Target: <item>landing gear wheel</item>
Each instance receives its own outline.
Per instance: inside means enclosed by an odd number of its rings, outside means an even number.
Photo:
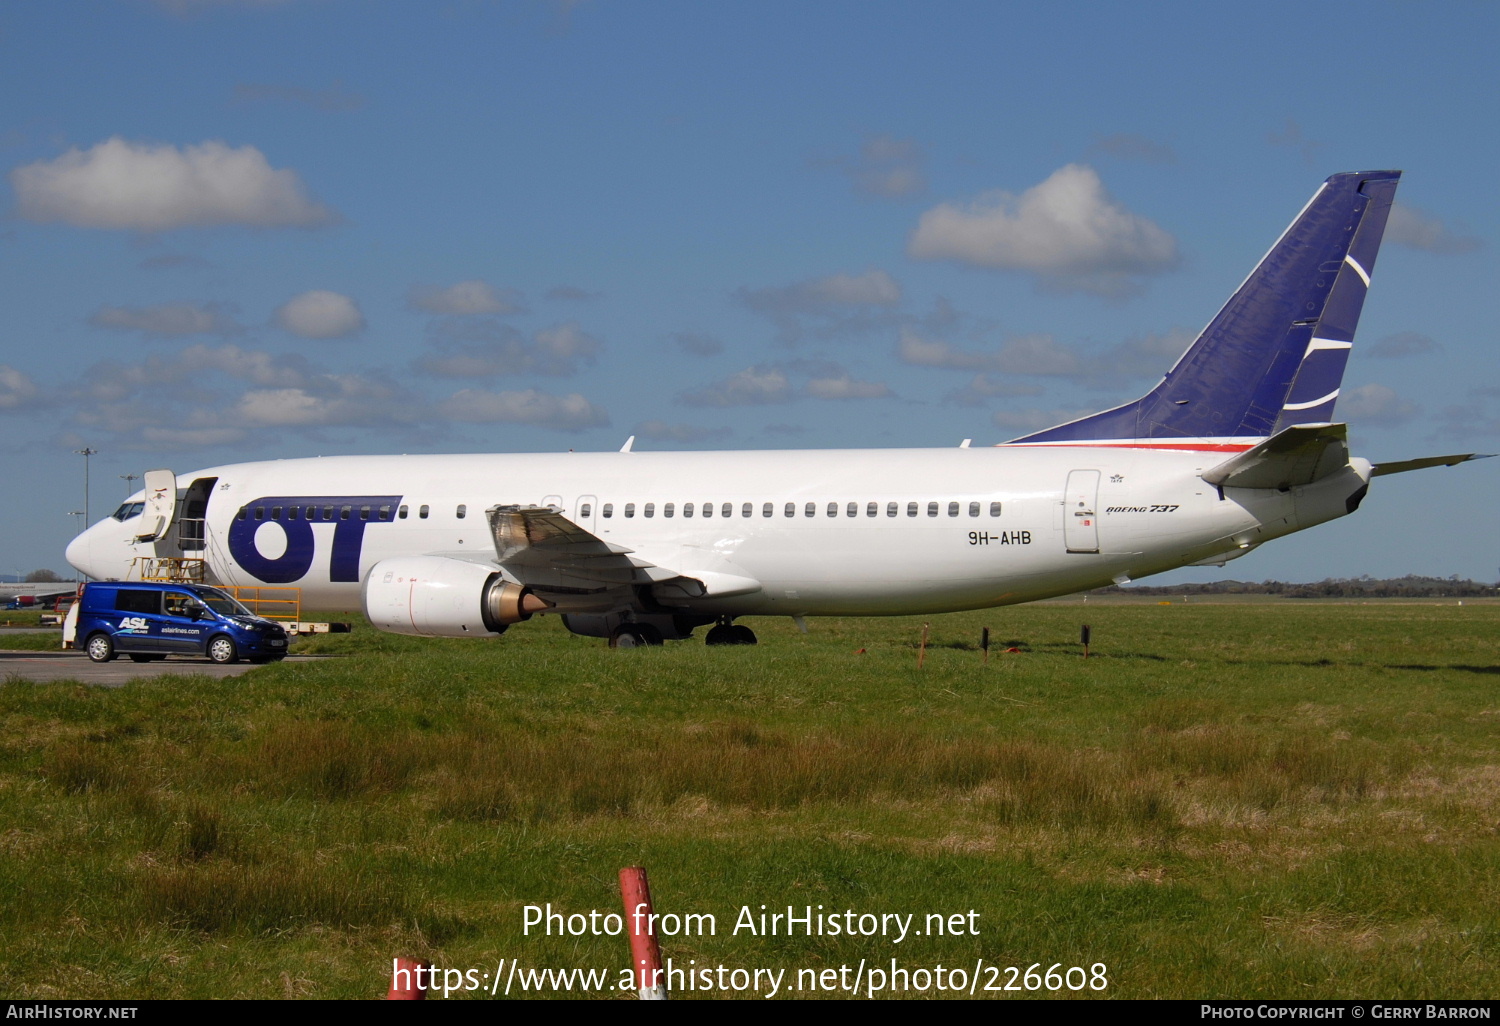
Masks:
[[[164,660],[167,656],[159,654],[130,654],[129,657],[133,662],[140,663],[146,663]]]
[[[757,635],[748,627],[743,625],[735,625],[730,628],[733,633],[733,638],[729,643],[743,645],[754,645],[758,643]]]
[[[216,664],[232,664],[238,661],[239,657],[237,647],[232,639],[225,635],[217,635],[209,643],[207,649],[207,655]]]
[[[735,629],[732,624],[720,623],[711,628],[706,635],[704,640],[706,646],[718,646],[735,644]]]
[[[648,624],[639,624],[629,623],[617,627],[611,634],[608,647],[622,649],[649,646],[659,646],[663,644],[663,636],[657,629]]]
[[[97,663],[109,662],[116,658],[115,648],[110,637],[102,633],[93,635],[87,640],[85,648],[89,659]]]

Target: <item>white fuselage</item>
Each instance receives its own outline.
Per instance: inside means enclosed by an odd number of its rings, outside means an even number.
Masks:
[[[577,525],[643,560],[686,576],[703,574],[758,581],[758,591],[679,603],[694,613],[736,615],[889,615],[942,612],[1023,602],[1135,578],[1186,564],[1231,559],[1265,540],[1342,515],[1370,475],[1367,462],[1299,490],[1215,489],[1198,475],[1248,445],[1239,439],[1177,450],[1133,445],[1004,446],[942,449],[322,457],[229,465],[178,476],[179,496],[194,483],[210,480],[202,550],[183,553],[172,534],[167,542],[134,542],[140,520],[105,519],[76,539],[67,552],[70,563],[97,579],[129,579],[136,557],[201,555],[214,582],[227,585],[284,584],[301,588],[304,606],[357,608],[368,569],[388,557],[436,553],[492,563],[496,552],[484,511],[497,505],[556,506]],[[263,520],[239,513],[258,502]]]

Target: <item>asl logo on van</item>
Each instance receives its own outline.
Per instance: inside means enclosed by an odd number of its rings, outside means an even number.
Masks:
[[[148,622],[145,617],[130,616],[122,618],[119,629],[119,633],[124,633],[145,632],[149,630]]]
[[[333,582],[357,582],[360,578],[360,561],[365,528],[392,523],[400,501],[400,495],[366,495],[358,496],[272,496],[253,499],[238,512],[228,534],[228,549],[235,562],[253,576],[268,583],[283,584],[300,580],[312,569],[318,536],[331,536],[328,579]],[[277,558],[266,558],[256,546],[257,531],[264,525],[274,525],[284,533],[286,548]]]

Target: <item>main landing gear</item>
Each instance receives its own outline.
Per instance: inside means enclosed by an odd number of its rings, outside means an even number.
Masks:
[[[709,630],[705,638],[705,644],[710,646],[727,645],[755,645],[758,641],[757,637],[749,627],[741,625],[736,625],[725,618]]]
[[[660,631],[648,624],[624,623],[612,630],[608,642],[610,648],[624,649],[648,646],[662,646],[663,637]]]

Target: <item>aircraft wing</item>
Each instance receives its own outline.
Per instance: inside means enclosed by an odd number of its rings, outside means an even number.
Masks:
[[[633,554],[633,550],[601,539],[575,523],[554,507],[507,505],[492,507],[486,511],[498,563],[519,581],[543,593],[548,590],[595,591],[628,586],[654,586],[660,601],[744,594],[760,589],[759,581],[718,572],[681,573],[652,563]]]
[[[1201,474],[1202,480],[1217,487],[1284,489],[1308,484],[1343,468],[1349,463],[1346,424],[1324,424],[1293,425],[1282,430],[1264,441]]]
[[[1471,453],[1465,454],[1429,457],[1397,462],[1384,462],[1374,465],[1372,476],[1381,476],[1438,466],[1453,466],[1472,460],[1490,458],[1496,454],[1483,454]]]

